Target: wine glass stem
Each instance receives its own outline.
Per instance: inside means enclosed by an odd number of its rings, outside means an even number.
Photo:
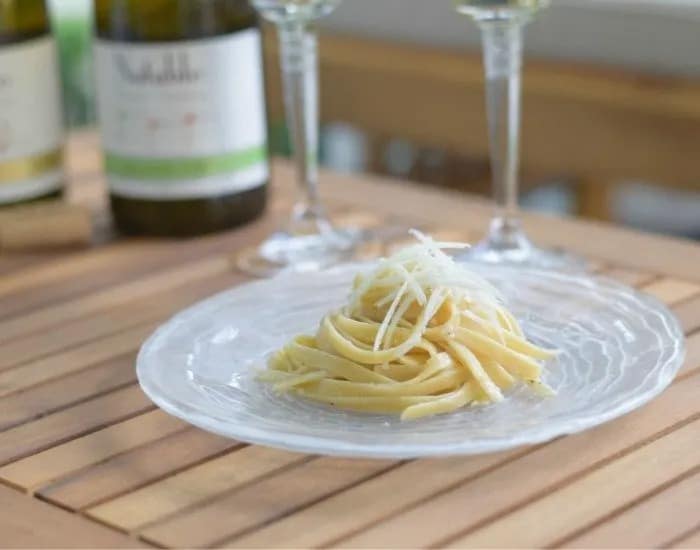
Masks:
[[[317,37],[312,25],[305,21],[281,22],[278,26],[280,42],[284,95],[288,126],[291,134],[297,178],[300,192],[300,199],[293,212],[290,229],[291,233],[305,233],[323,231],[327,225],[318,190],[318,137],[319,129],[318,52]]]
[[[480,22],[484,45],[484,60],[487,88],[487,113],[490,143],[494,197],[499,210],[494,224],[507,232],[518,231],[518,180],[521,103],[521,80],[523,53],[523,34],[524,20],[516,16],[506,19]]]

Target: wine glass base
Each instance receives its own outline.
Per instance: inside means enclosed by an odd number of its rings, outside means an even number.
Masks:
[[[244,250],[238,256],[236,262],[238,268],[244,272],[259,277],[271,277],[283,271],[294,271],[301,272],[316,271],[352,259],[357,248],[363,240],[363,231],[349,228],[347,229],[333,229],[325,232],[305,235],[293,235],[287,232],[278,232],[272,235],[258,247]]]
[[[489,242],[482,242],[457,257],[458,261],[496,265],[520,266],[551,271],[572,272],[580,272],[587,271],[588,267],[587,262],[582,258],[562,250],[554,249],[543,249],[530,245],[522,247],[508,248],[501,248],[495,247]]]

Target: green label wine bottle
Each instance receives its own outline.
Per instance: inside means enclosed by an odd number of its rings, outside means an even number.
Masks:
[[[0,205],[12,204],[60,194],[64,177],[62,169],[62,148],[64,133],[57,51],[50,24],[47,8],[44,0],[0,0]]]
[[[200,234],[235,226],[257,217],[264,210],[269,174],[261,38],[255,13],[245,0],[95,0],[96,34],[95,55],[100,123],[113,213],[117,225],[123,232],[177,236]]]

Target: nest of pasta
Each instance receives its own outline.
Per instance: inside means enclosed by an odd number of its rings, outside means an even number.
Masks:
[[[450,412],[469,405],[499,402],[504,399],[504,392],[518,383],[526,383],[543,396],[553,393],[542,381],[543,362],[555,356],[557,352],[534,345],[526,338],[518,322],[505,306],[497,290],[485,280],[456,262],[443,251],[447,248],[466,247],[457,243],[437,243],[416,231],[418,242],[379,262],[373,272],[356,277],[347,305],[325,316],[315,336],[299,336],[272,356],[261,379],[270,383],[280,392],[293,392],[302,397],[344,409],[383,414],[399,414],[402,419],[413,419]]]

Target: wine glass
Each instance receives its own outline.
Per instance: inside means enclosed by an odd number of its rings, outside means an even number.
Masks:
[[[580,259],[560,251],[541,249],[533,245],[523,230],[518,217],[518,183],[521,101],[521,79],[523,55],[523,32],[525,26],[539,10],[547,6],[551,0],[455,0],[457,11],[473,18],[482,31],[484,62],[486,77],[487,113],[489,132],[494,196],[498,211],[491,223],[486,238],[463,255],[461,259],[490,263],[524,265],[547,269],[574,270],[583,268],[584,264]]]
[[[327,217],[319,195],[318,180],[319,118],[318,51],[317,37],[314,26],[317,20],[329,14],[340,4],[341,0],[252,0],[252,3],[261,15],[276,26],[278,32],[286,114],[291,134],[299,196],[286,227],[270,236],[257,249],[246,251],[238,257],[238,264],[243,270],[266,277],[286,269],[303,270],[315,270],[350,258],[361,239],[361,232],[353,229],[340,229],[333,226]]]

